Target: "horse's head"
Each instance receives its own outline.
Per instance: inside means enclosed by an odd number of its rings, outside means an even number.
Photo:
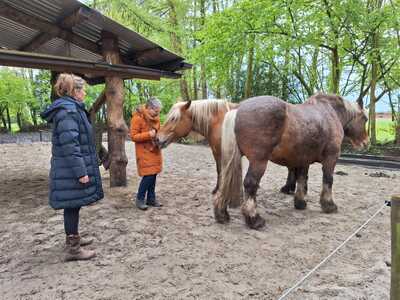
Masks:
[[[173,106],[168,114],[167,119],[165,123],[157,133],[156,141],[157,145],[161,148],[165,148],[172,142],[176,141],[176,140],[189,134],[192,129],[193,124],[192,121],[192,117],[189,109],[191,105],[191,101],[186,102],[181,102],[177,103]]]
[[[348,111],[352,112],[352,116],[349,120],[344,126],[344,134],[346,139],[350,141],[350,142],[354,148],[362,148],[367,146],[369,141],[366,125],[368,118],[365,112],[359,105],[355,103],[351,103],[346,101],[345,105]]]

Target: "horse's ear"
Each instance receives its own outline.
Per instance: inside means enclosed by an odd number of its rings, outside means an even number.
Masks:
[[[190,108],[191,104],[191,100],[187,101],[186,104],[181,108],[184,110],[188,110]]]

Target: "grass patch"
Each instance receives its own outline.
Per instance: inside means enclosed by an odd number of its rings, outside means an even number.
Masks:
[[[382,143],[386,143],[391,142],[395,140],[395,122],[394,122],[389,119],[377,119],[376,122],[376,130],[377,142]]]

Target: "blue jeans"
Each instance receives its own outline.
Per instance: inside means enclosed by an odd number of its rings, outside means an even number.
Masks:
[[[153,201],[156,199],[155,190],[156,181],[157,174],[142,177],[139,187],[137,197],[140,200],[145,200],[146,198],[146,193],[147,195],[147,201]]]

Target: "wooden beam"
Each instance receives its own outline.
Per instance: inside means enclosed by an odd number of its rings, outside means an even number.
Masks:
[[[147,66],[145,65],[153,64],[164,50],[162,47],[158,47],[150,49],[134,53],[132,60],[135,64],[142,66]]]
[[[19,50],[22,51],[32,52],[37,49],[44,44],[53,39],[53,36],[51,34],[45,33],[41,33],[33,39],[26,45],[20,48]]]
[[[62,28],[67,30],[71,30],[75,26],[89,19],[93,15],[93,11],[85,7],[81,7],[76,10],[70,15],[66,17],[60,22],[57,23]],[[21,51],[31,52],[37,49],[41,46],[49,41],[55,37],[53,35],[46,32],[42,32],[33,39],[26,45],[20,48]]]
[[[7,66],[41,69],[46,69],[60,73],[63,72],[76,73],[90,75],[97,77],[112,76],[117,76],[124,79],[140,78],[141,79],[160,80],[160,76],[167,77],[171,76],[177,78],[179,74],[165,72],[143,67],[111,64],[100,62],[94,62],[65,57],[61,57],[41,54],[27,53],[19,51],[4,50],[0,50],[0,65]]]
[[[104,127],[101,123],[97,121],[96,114],[104,104],[106,101],[106,95],[104,90],[96,100],[92,106],[89,110],[90,118],[92,126],[95,139],[96,150],[101,163],[107,171],[110,166],[110,161],[108,151],[102,144],[102,138]]]
[[[67,29],[71,29],[76,26],[88,20],[93,16],[96,15],[94,11],[86,7],[80,7],[71,14],[63,19],[59,24],[62,28]]]
[[[172,71],[189,69],[193,66],[192,65],[184,62],[183,59],[177,59],[179,60],[175,60],[160,64],[159,64],[148,66],[145,67],[151,68],[168,71]]]
[[[101,54],[99,46],[95,43],[91,41],[77,35],[72,32],[73,31],[63,29],[60,27],[37,17],[32,16],[20,11],[0,0],[0,16],[4,17],[27,27],[35,29],[48,34],[54,37],[57,37],[70,42],[84,49],[86,49],[94,53]]]
[[[89,110],[89,113],[92,114],[92,113],[96,114],[104,104],[106,101],[106,96],[105,91],[103,91],[96,100],[93,104]]]

